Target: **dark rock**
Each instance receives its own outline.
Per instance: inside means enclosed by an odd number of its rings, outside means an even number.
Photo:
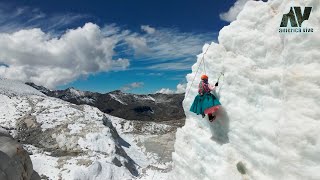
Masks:
[[[38,180],[41,179],[37,177],[33,169],[32,163],[28,153],[22,146],[22,145],[12,138],[3,133],[0,133],[0,179],[3,180],[19,180],[23,179],[26,180],[30,180],[32,177],[32,180]]]
[[[35,171],[33,171],[31,178],[31,180],[41,180],[41,178],[39,174]]]
[[[122,165],[120,161],[119,162],[118,158],[115,157],[112,161],[113,163],[114,164],[119,167],[123,166]]]
[[[238,162],[236,166],[238,171],[242,174],[244,174],[242,175],[246,174],[246,168],[244,164],[240,161],[241,162]]]
[[[125,161],[123,165],[117,158],[113,159],[115,165],[120,166],[120,164],[125,166],[130,172],[132,175],[136,176],[140,175],[138,174],[138,170],[136,168],[136,163],[130,158],[122,147],[124,144],[128,146],[130,146],[130,144],[120,137],[116,129],[113,125],[111,121],[111,120],[104,116],[103,120],[103,124],[109,128],[113,138],[115,140],[116,144],[116,154],[126,159],[126,163]]]

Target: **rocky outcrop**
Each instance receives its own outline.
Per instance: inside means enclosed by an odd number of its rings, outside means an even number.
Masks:
[[[13,139],[10,135],[6,133],[6,131],[0,128],[0,179],[3,180],[40,180],[40,177],[33,169],[32,163],[28,153],[22,146],[20,143]]]
[[[113,125],[110,119],[104,116],[103,120],[103,124],[106,126],[110,128],[110,132],[112,136],[113,139],[117,142],[115,145],[116,150],[116,154],[117,154],[127,160],[123,163],[121,163],[117,157],[114,157],[113,161],[112,162],[119,167],[120,167],[124,164],[125,167],[130,171],[132,175],[136,176],[138,175],[138,171],[137,171],[135,162],[128,156],[126,152],[121,146],[128,147],[130,146],[130,144],[120,137],[116,129]]]

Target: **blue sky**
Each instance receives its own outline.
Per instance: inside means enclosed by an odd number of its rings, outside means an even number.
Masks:
[[[185,75],[191,72],[191,67],[196,60],[196,55],[200,53],[204,44],[217,40],[218,33],[221,28],[229,23],[227,18],[222,18],[221,14],[227,12],[234,5],[235,0],[214,1],[210,0],[196,1],[198,0],[176,1],[169,0],[153,1],[140,0],[136,1],[124,0],[101,1],[59,0],[51,1],[35,0],[7,1],[0,1],[0,43],[6,43],[11,45],[0,47],[0,51],[5,54],[0,56],[0,75],[9,78],[14,78],[19,80],[32,81],[53,88],[63,89],[72,86],[78,89],[101,92],[106,92],[118,89],[132,93],[153,93],[163,88],[167,88],[174,91],[179,83],[185,83]]]

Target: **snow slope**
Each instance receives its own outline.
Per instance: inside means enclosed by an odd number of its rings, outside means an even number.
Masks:
[[[165,133],[173,128],[168,125],[151,122],[147,122],[129,121],[109,115],[103,113],[96,108],[85,105],[75,105],[56,98],[48,97],[21,82],[2,79],[0,79],[0,132],[7,131],[16,139],[21,141],[30,155],[34,169],[45,179],[53,180],[58,179],[70,179],[85,180],[92,179],[99,180],[112,179],[116,180],[121,179],[151,179],[152,176],[154,180],[167,179],[169,174],[167,172],[172,168],[171,158],[167,158],[166,155],[171,154],[170,148],[165,148],[166,152],[163,149],[164,143],[167,147],[167,141],[171,140],[173,132],[167,135]],[[146,145],[152,146],[156,144],[157,149],[155,150]],[[139,135],[137,132],[145,132]],[[6,148],[6,144],[0,146]],[[158,134],[162,135],[160,138]]]
[[[22,96],[23,95],[35,95],[44,96],[42,93],[31,87],[19,81],[10,80],[6,79],[0,77],[0,94],[4,94],[9,96],[18,95]]]
[[[210,83],[214,84],[220,72],[224,71],[226,76],[221,79],[217,93],[224,108],[218,114],[217,119],[213,124],[190,112],[189,109],[197,92],[197,85],[203,68],[201,64],[198,75],[196,72],[203,54],[198,55],[197,63],[193,65],[191,74],[187,74],[188,87],[192,87],[189,94],[185,98],[183,104],[187,118],[185,126],[177,131],[175,149],[173,154],[174,168],[172,177],[176,179],[205,180],[235,180],[239,179],[262,180],[295,180],[306,179],[313,180],[320,179],[320,87],[320,36],[319,32],[320,24],[320,1],[315,0],[292,1],[288,0],[276,0],[268,2],[254,1],[249,1],[235,21],[221,30],[218,38],[219,44],[212,42],[205,57],[206,69]],[[309,20],[303,23],[303,27],[314,27],[314,33],[279,33],[278,30],[283,14],[288,13],[291,6],[313,6]],[[208,44],[203,47],[203,51],[207,50]],[[196,82],[191,83],[196,74]]]
[[[34,89],[20,82],[0,79],[0,127],[9,130],[10,134],[25,144],[25,148],[33,155],[30,155],[34,168],[40,175],[45,176],[51,179],[131,179],[138,175],[135,164],[122,148],[118,138],[120,138],[110,121],[104,114],[96,108],[85,105],[77,106],[55,98],[47,97]]]

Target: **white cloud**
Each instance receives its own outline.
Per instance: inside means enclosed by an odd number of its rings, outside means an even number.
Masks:
[[[149,52],[146,40],[144,37],[135,36],[134,34],[134,36],[130,36],[125,39],[125,40],[134,50],[136,55],[143,55],[148,53]]]
[[[29,29],[42,27],[41,28],[43,31],[59,34],[66,28],[69,28],[69,25],[78,22],[87,22],[91,17],[90,15],[82,14],[67,13],[61,14],[53,14],[49,16],[41,11],[40,9],[26,6],[20,7],[16,7],[9,3],[0,3],[0,32],[5,32],[10,33],[18,31],[22,29]]]
[[[69,30],[59,38],[54,38],[39,29],[20,30],[14,33],[0,33],[0,57],[1,61],[10,67],[0,66],[0,76],[12,79],[16,79],[24,81],[29,81],[52,88],[58,85],[65,84],[74,80],[80,77],[99,72],[117,69],[126,69],[129,65],[128,59],[113,59],[114,50],[117,40],[111,36],[109,37],[103,37],[100,29],[96,24],[88,23],[81,27]]]
[[[128,91],[134,89],[139,88],[144,86],[144,83],[142,82],[135,82],[128,84],[121,88],[122,91]]]
[[[154,76],[162,76],[164,74],[162,73],[150,73],[147,75]]]
[[[141,28],[141,30],[145,31],[146,33],[151,34],[155,33],[156,29],[151,27],[148,25],[142,25]]]
[[[176,29],[159,28],[152,34],[132,34],[128,37],[126,39],[127,44],[135,50],[135,55],[139,56],[139,61],[146,61],[148,64],[147,69],[170,70],[189,70],[196,60],[196,55],[200,53],[202,49],[203,44],[207,41],[211,42],[215,40],[215,33],[204,33],[200,34],[188,32],[181,32]]]
[[[156,93],[167,94],[173,94],[174,92],[175,91],[168,89],[170,88],[163,88],[158,91],[156,91]]]
[[[237,0],[233,6],[227,11],[229,12],[222,13],[220,14],[220,18],[225,21],[230,22],[234,21],[238,15],[240,13],[247,2],[251,0]]]
[[[129,65],[128,57],[136,56],[135,60],[140,62],[141,66],[135,68],[158,70],[189,70],[196,60],[196,55],[200,53],[205,42],[215,40],[217,35],[216,33],[204,33],[182,32],[177,29],[161,28],[155,28],[148,25],[142,25],[141,30],[147,33],[136,33],[113,24],[106,25],[101,28],[93,23],[86,23],[83,27],[71,28],[75,22],[82,22],[90,17],[89,16],[69,13],[67,14],[60,14],[48,15],[44,13],[39,9],[28,7],[14,7],[0,2],[0,75],[7,78],[33,82],[51,88],[71,82],[81,77],[105,71],[126,69]],[[151,75],[161,75],[156,73]]]
[[[142,86],[145,84],[142,82],[133,82],[135,83],[131,83],[130,86],[133,88],[137,88]]]
[[[151,72],[152,73],[147,73],[139,72],[141,73],[137,73],[137,75],[142,76],[162,76],[165,74],[161,73]],[[0,64],[1,66],[1,62]]]
[[[147,43],[153,54],[151,58],[165,59],[176,58],[184,58],[192,56],[196,56],[197,54],[201,52],[203,45],[205,41],[213,41],[214,39],[211,34],[202,34],[190,33],[180,32],[179,30],[173,29],[163,28],[159,28],[156,33],[151,36],[147,35],[146,36]]]
[[[177,87],[176,93],[185,93],[186,92],[187,84],[178,84]]]
[[[0,33],[0,62],[9,66],[0,66],[0,75],[7,78],[33,82],[51,88],[74,81],[80,77],[104,71],[126,69],[129,65],[129,61],[124,58],[113,59],[113,57],[120,57],[124,54],[123,50],[129,52],[130,48],[134,50],[136,55],[139,55],[139,61],[144,61],[146,66],[142,68],[162,70],[183,70],[190,69],[192,63],[196,60],[195,55],[200,52],[204,39],[209,36],[202,34],[182,33],[176,30],[159,28],[153,35],[139,34],[122,29],[113,24],[105,26],[101,28],[92,23],[88,23],[81,27],[71,29],[58,36],[47,33],[38,28],[25,29],[17,31],[13,33]],[[128,43],[129,47],[124,48],[119,52],[115,52],[115,47]]]
[[[168,88],[163,88],[157,91],[156,92],[156,93],[169,94],[183,93],[187,92],[186,91],[187,84],[179,84],[178,83],[177,88],[176,90],[172,90]]]
[[[156,70],[162,69],[160,70],[184,70],[191,69],[191,67],[189,63],[195,62],[193,61],[188,63],[178,62],[179,63],[174,62],[170,62],[166,63],[167,62],[162,63],[158,63],[153,65],[151,65],[147,68],[151,69]]]

